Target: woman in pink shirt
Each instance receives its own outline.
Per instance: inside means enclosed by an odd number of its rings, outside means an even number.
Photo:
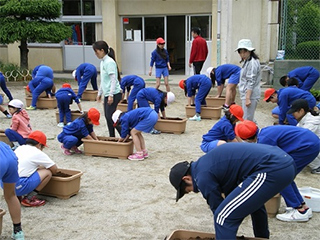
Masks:
[[[12,116],[12,120],[10,128],[9,128],[5,130],[5,134],[8,138],[13,144],[14,146],[11,148],[14,150],[19,146],[25,144],[28,137],[32,130],[30,123],[30,119],[25,109],[23,109],[23,102],[17,99],[14,99],[9,102],[8,107],[9,111]]]

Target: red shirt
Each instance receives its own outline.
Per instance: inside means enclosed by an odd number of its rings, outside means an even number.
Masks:
[[[208,54],[208,50],[206,40],[200,36],[196,36],[198,37],[195,37],[192,43],[192,45],[189,62],[190,64],[194,62],[196,62],[205,61]]]

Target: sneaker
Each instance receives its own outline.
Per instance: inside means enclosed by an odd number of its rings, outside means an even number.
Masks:
[[[64,123],[62,122],[60,122],[56,125],[59,127],[63,128],[64,127]]]
[[[28,110],[36,110],[36,107],[32,106],[30,106],[25,108]]]
[[[138,155],[136,152],[135,154],[129,155],[128,158],[129,160],[138,161],[144,160],[144,156],[142,155]]]
[[[224,112],[228,111],[230,106],[228,106],[224,104],[222,105],[222,109]]]
[[[150,132],[152,134],[161,134],[161,131],[157,130],[153,128]]]
[[[64,148],[63,144],[62,146],[61,144],[61,148],[64,154],[67,155],[72,155],[73,153],[68,149]]]
[[[19,146],[16,145],[11,148],[13,152],[14,151],[15,151]]]
[[[144,158],[148,158],[149,157],[148,152],[149,151],[145,150],[143,152],[143,156]]]
[[[22,230],[16,233],[13,232],[11,236],[12,239],[19,240],[24,240],[25,238],[24,239],[24,234]]]
[[[320,167],[317,167],[319,168],[313,169],[312,168],[311,173],[314,174],[320,174]]]
[[[310,208],[309,207],[306,211],[306,215],[307,214],[309,219],[313,217],[312,209]]]
[[[12,117],[12,115],[8,114],[5,116],[9,119],[13,118]]]
[[[22,205],[26,207],[34,207],[43,206],[45,204],[45,200],[41,200],[37,198],[35,197],[37,196],[33,196],[30,201],[27,197],[24,197],[21,202],[21,206]]]
[[[276,217],[278,220],[288,222],[307,222],[309,220],[309,216],[308,216],[307,212],[303,214],[300,213],[297,209],[291,208],[286,208],[286,212],[282,214],[277,214]]]
[[[75,146],[71,148],[72,149],[69,149],[77,154],[82,154],[83,153],[80,149],[79,150],[77,146]]]
[[[201,116],[194,115],[192,118],[189,118],[190,121],[201,121]]]

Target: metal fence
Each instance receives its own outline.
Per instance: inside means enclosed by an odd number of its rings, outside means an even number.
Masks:
[[[280,5],[281,9],[281,15],[279,43],[278,49],[283,51],[284,55],[283,59],[320,59],[320,0],[282,0]],[[277,56],[278,59],[281,59],[281,56]]]
[[[31,71],[29,70],[13,70],[11,71],[7,71],[2,73],[6,80],[7,81],[22,81],[26,82],[30,80],[31,80]]]

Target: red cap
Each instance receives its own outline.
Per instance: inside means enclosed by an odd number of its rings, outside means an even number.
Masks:
[[[234,104],[232,104],[229,108],[230,113],[234,115],[238,120],[242,121],[244,120],[243,117],[244,113],[242,107],[238,105]]]
[[[156,44],[164,44],[165,42],[163,38],[159,37],[158,39],[157,37]]]
[[[236,135],[240,137],[242,139],[247,139],[255,135],[257,131],[258,127],[257,126],[254,122],[248,120],[244,120],[244,121],[237,123],[235,127],[235,131]]]
[[[30,91],[31,93],[29,85],[28,86],[27,84],[26,89],[29,93]]]
[[[184,84],[185,80],[180,80],[179,85],[180,88],[184,90]]]
[[[272,94],[276,92],[277,91],[273,88],[270,88],[266,89],[266,90],[264,94],[264,99],[262,100],[266,101],[270,98]]]
[[[88,112],[88,117],[94,125],[99,125],[100,113],[96,108],[90,108]]]
[[[71,88],[71,85],[68,83],[64,83],[62,86],[62,88]]]
[[[29,136],[28,135],[28,139],[30,139],[34,140],[47,147],[49,147],[46,144],[46,139],[47,141],[46,135],[42,132],[37,130],[32,132],[31,132]]]

